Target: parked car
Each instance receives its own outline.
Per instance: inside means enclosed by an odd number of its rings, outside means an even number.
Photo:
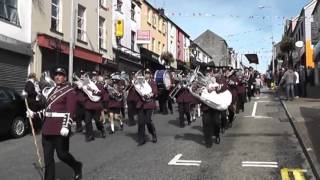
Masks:
[[[0,134],[3,135],[7,135],[9,134],[16,138],[23,136],[26,132],[28,126],[28,122],[26,116],[26,108],[24,100],[20,94],[18,93],[13,89],[5,87],[0,87]]]

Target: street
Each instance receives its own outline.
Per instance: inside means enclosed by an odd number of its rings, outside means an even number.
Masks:
[[[203,141],[202,128],[202,123],[200,118],[189,126],[180,129],[178,121],[177,106],[174,114],[165,116],[156,113],[153,117],[158,136],[158,143],[147,142],[144,146],[137,146],[137,126],[129,127],[125,126],[124,131],[117,131],[112,135],[107,135],[106,139],[98,138],[92,142],[86,143],[83,134],[74,134],[70,143],[70,152],[84,164],[83,179],[110,180],[192,180],[196,179],[215,180],[225,179],[230,180],[276,180],[289,178],[298,180],[303,179],[315,179],[309,165],[289,122],[284,110],[280,103],[279,99],[269,92],[264,92],[257,98],[253,98],[251,102],[246,104],[245,111],[238,114],[233,126],[222,135],[220,145],[215,144],[210,148],[206,148]],[[32,137],[30,134],[20,139],[5,139],[1,141],[0,156],[0,174],[2,180],[32,180],[41,179],[34,165],[37,161]],[[71,169],[56,158],[56,169],[57,179],[62,180],[72,179],[73,173]],[[183,154],[178,160],[190,160],[177,162],[174,166],[167,164],[179,154]]]

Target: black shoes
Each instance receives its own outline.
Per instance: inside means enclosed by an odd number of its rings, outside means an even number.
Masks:
[[[96,139],[92,136],[87,136],[86,138],[86,142],[94,141]]]
[[[82,179],[82,169],[83,165],[80,161],[79,164],[75,170],[74,180],[78,180]]]
[[[109,134],[114,134],[114,131],[110,130]]]
[[[120,130],[123,131],[124,129],[124,127],[122,123],[120,126]]]
[[[102,138],[106,138],[106,134],[105,130],[102,130],[101,133]]]
[[[187,125],[191,125],[191,121],[186,122],[189,124]]]
[[[220,138],[221,137],[217,136],[215,142],[216,144],[220,144]]]
[[[146,140],[141,140],[138,142],[138,146],[141,146],[145,144],[146,142]]]
[[[152,142],[155,143],[157,142],[157,135],[155,134],[153,135],[152,136]]]

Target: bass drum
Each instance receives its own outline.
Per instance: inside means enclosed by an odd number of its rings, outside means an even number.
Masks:
[[[166,90],[170,90],[172,86],[172,83],[170,73],[168,70],[158,70],[155,72],[154,79],[155,81],[159,87],[162,87],[166,89]]]

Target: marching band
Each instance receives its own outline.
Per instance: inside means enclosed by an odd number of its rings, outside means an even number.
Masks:
[[[146,142],[145,126],[152,137],[152,142],[157,144],[157,133],[152,118],[154,111],[157,107],[157,99],[164,115],[168,114],[168,108],[173,114],[172,103],[178,103],[179,123],[181,128],[185,127],[185,121],[189,125],[198,117],[202,116],[204,140],[206,147],[210,148],[213,143],[213,135],[215,139],[215,143],[219,144],[221,140],[220,135],[230,128],[240,110],[244,112],[244,103],[253,96],[254,85],[253,80],[253,69],[237,70],[230,68],[207,68],[204,75],[200,70],[200,66],[188,72],[163,70],[158,70],[153,74],[150,69],[141,70],[137,72],[133,72],[129,75],[125,72],[115,72],[108,77],[104,77],[95,71],[88,73],[81,70],[80,78],[75,74],[73,75],[74,81],[73,86],[65,82],[53,81],[46,72],[39,83],[46,101],[46,109],[41,111],[44,118],[42,127],[46,174],[46,179],[52,179],[54,170],[52,151],[55,147],[59,157],[74,169],[76,178],[80,179],[82,164],[74,159],[68,152],[69,140],[72,120],[76,121],[76,132],[83,132],[83,120],[85,125],[85,140],[89,142],[95,139],[92,122],[94,119],[96,127],[100,132],[102,138],[106,138],[105,117],[109,120],[109,134],[114,134],[118,129],[124,131],[124,110],[127,109],[128,117],[127,126],[138,125],[138,145],[142,147]],[[30,107],[35,107],[37,102],[33,100],[36,94],[30,92],[30,83],[35,84],[36,79],[33,73],[27,83],[26,88],[32,96],[29,100]],[[66,73],[64,69],[58,68],[55,72],[55,76],[60,75],[65,78]],[[31,117],[36,111],[41,112],[38,107],[27,111]],[[114,127],[117,120],[119,123],[118,128]],[[137,120],[134,119],[137,114]]]

